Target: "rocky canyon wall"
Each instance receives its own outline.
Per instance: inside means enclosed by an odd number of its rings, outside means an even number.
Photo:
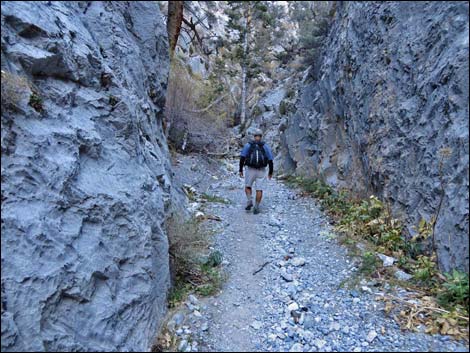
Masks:
[[[167,35],[164,21],[156,2],[6,2],[1,7],[2,123],[1,148],[2,186],[1,231],[2,351],[145,351],[149,349],[166,309],[166,295],[169,284],[168,244],[163,225],[177,194],[173,187],[168,149],[162,126],[163,113],[169,68]]]
[[[363,195],[375,194],[390,202],[396,215],[407,220],[409,233],[415,233],[414,228],[422,218],[429,222],[437,216],[435,230],[440,266],[445,272],[455,267],[469,271],[469,207],[469,136],[468,132],[469,72],[469,18],[468,2],[338,2],[336,14],[321,56],[321,62],[313,63],[315,68],[305,81],[296,104],[297,110],[279,125],[279,139],[277,163],[284,171],[295,171],[299,174],[320,177],[332,185],[349,188]]]

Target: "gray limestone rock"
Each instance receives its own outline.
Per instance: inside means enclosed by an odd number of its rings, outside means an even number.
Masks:
[[[24,103],[20,113],[2,109],[1,163],[2,167],[1,283],[2,291],[2,351],[147,351],[150,347],[166,310],[166,296],[169,283],[168,241],[163,225],[172,208],[171,200],[178,195],[173,188],[168,149],[162,127],[162,114],[165,98],[169,65],[165,23],[155,2],[1,2],[2,71],[25,77],[40,98],[42,109],[36,110]]]
[[[437,250],[441,269],[446,271],[456,267],[468,271],[469,261],[469,155],[468,112],[469,92],[468,87],[469,65],[468,61],[469,11],[468,2],[344,2],[338,4],[333,24],[325,43],[320,67],[316,79],[307,77],[296,105],[298,110],[289,116],[287,123],[283,120],[279,140],[280,146],[273,147],[277,154],[275,166],[282,169],[279,173],[292,172],[322,178],[331,185],[349,188],[362,195],[373,194],[391,203],[394,214],[406,220],[408,231],[412,235],[421,218],[429,221],[439,212],[435,229]]]

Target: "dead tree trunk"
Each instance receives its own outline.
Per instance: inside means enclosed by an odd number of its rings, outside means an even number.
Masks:
[[[169,41],[170,58],[174,57],[173,56],[174,52],[178,39],[181,29],[183,18],[183,5],[184,1],[168,1],[168,13],[167,26],[167,30]]]

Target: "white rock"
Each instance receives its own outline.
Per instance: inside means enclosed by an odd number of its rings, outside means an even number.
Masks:
[[[205,217],[203,216],[205,216],[203,212],[199,211],[198,210],[195,214],[196,219],[201,219]]]
[[[304,334],[303,333],[305,339],[309,341],[313,340],[314,336],[314,334],[313,333],[309,331],[305,331]]]
[[[383,261],[383,265],[384,267],[388,267],[392,266],[396,259],[383,254],[378,254],[378,257]]]
[[[330,330],[332,330],[339,331],[340,329],[340,324],[336,322],[332,323],[330,326]]]
[[[291,348],[289,351],[290,352],[303,352],[303,345],[300,343],[295,343]]]
[[[178,351],[185,351],[188,346],[188,342],[187,340],[183,340],[179,343],[178,347]]]
[[[298,304],[294,302],[290,304],[289,303],[288,308],[289,312],[293,311],[294,310],[298,310],[299,308]]]
[[[193,312],[194,316],[199,317],[201,317],[202,316],[200,312],[197,310],[196,310]]]
[[[195,310],[199,310],[199,306],[191,304],[190,302],[187,302],[185,303],[189,310],[193,311]]]
[[[297,267],[302,266],[304,265],[306,261],[305,260],[303,257],[295,257],[297,258],[293,258],[291,262],[292,264],[293,265]]]
[[[321,350],[326,344],[326,341],[321,339],[315,339],[314,344],[317,348]]]
[[[377,334],[375,330],[371,330],[368,334],[366,338],[366,339],[370,344],[377,336]]]
[[[198,301],[197,297],[192,294],[191,293],[188,297],[188,298],[191,303],[191,304],[196,305],[198,305],[199,301]]]
[[[167,329],[171,332],[173,332],[174,331],[176,327],[176,323],[172,320],[170,320],[167,324]]]
[[[288,282],[292,282],[293,281],[293,277],[292,275],[285,272],[282,272],[281,275],[284,280]]]
[[[254,328],[255,330],[259,330],[262,326],[262,323],[259,321],[255,320],[250,326]]]
[[[408,274],[405,272],[401,270],[396,270],[394,274],[394,276],[398,279],[403,281],[407,281],[411,279],[412,277],[412,275]]]
[[[269,221],[269,225],[272,226],[274,226],[279,228],[281,227],[281,223],[278,219],[273,216],[272,215]]]

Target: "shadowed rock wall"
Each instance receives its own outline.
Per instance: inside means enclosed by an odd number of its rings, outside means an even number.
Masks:
[[[166,309],[166,294],[169,284],[168,245],[163,225],[175,194],[172,185],[168,150],[162,127],[162,120],[169,66],[165,23],[155,2],[2,2],[1,18],[2,76],[14,82],[17,76],[26,77],[29,87],[21,92],[15,109],[2,108],[1,164],[2,168],[1,282],[2,298],[2,351],[144,351],[149,349]],[[33,95],[33,104],[27,105]]]
[[[276,164],[285,170],[322,178],[330,184],[350,188],[361,194],[375,194],[392,203],[395,213],[407,219],[410,233],[422,217],[428,221],[438,213],[435,229],[440,266],[445,271],[457,267],[468,271],[469,179],[468,105],[469,95],[468,81],[469,69],[468,60],[469,10],[467,2],[345,2],[338,4],[336,16],[323,50],[322,61],[315,64],[318,69],[302,89],[296,112],[280,127],[280,146]],[[441,204],[441,184],[445,190]]]

